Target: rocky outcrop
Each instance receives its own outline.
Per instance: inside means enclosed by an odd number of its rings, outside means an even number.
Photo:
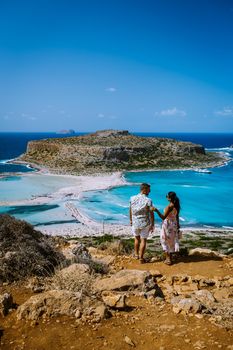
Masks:
[[[117,130],[105,130],[87,135],[65,138],[30,141],[28,144],[26,153],[20,157],[20,160],[26,161],[37,165],[46,167],[55,172],[70,173],[77,174],[84,173],[103,172],[126,170],[166,168],[177,168],[208,165],[220,159],[214,154],[206,153],[203,146],[187,142],[179,141],[171,139],[152,137],[141,137],[129,134],[126,130],[121,131]]]

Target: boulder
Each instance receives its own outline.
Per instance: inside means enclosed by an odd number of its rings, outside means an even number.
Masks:
[[[178,300],[174,298],[175,299],[170,301],[173,305],[173,311],[177,314],[181,312],[186,313],[184,314],[192,313],[197,314],[195,313],[200,313],[203,308],[203,305],[197,300],[193,298],[187,298],[179,299],[178,297]]]
[[[102,299],[105,304],[111,308],[118,309],[125,309],[127,305],[126,302],[126,295],[107,291],[104,291],[102,294]]]
[[[223,301],[233,297],[233,288],[231,287],[227,288],[226,286],[225,288],[215,289],[213,291],[214,298],[218,301]]]
[[[148,281],[152,277],[148,271],[134,270],[129,270],[125,269],[118,272],[112,276],[111,277],[97,280],[94,284],[94,288],[98,291],[111,290],[123,290],[121,291],[136,289],[140,287],[143,289],[144,286]]]
[[[226,256],[224,255],[206,248],[194,248],[189,251],[189,255],[192,256],[198,256],[213,257],[222,258]]]
[[[18,307],[17,312],[17,319],[19,320],[23,319],[37,321],[41,316],[46,317],[51,317],[61,315],[75,316],[78,310],[82,308],[80,301],[81,297],[81,294],[63,290],[51,290],[31,297],[23,304]]]
[[[194,293],[196,299],[206,306],[209,306],[215,302],[216,300],[211,292],[207,290],[199,290]]]

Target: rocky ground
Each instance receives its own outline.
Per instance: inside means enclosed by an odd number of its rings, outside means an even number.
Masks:
[[[46,237],[41,238],[34,233],[30,241],[36,240],[38,244],[30,244],[31,249],[40,250],[38,243],[42,239],[50,254],[56,251],[58,259],[63,256],[54,271],[41,274],[39,269],[27,271],[28,276],[14,276],[14,281],[3,281],[7,271],[6,266],[14,256],[6,252],[10,250],[9,239],[7,247],[5,235],[1,235],[1,246],[5,247],[0,262],[2,281],[0,289],[0,321],[1,349],[29,350],[72,349],[128,349],[133,348],[146,350],[195,349],[232,349],[233,337],[233,260],[230,249],[231,242],[226,248],[228,255],[207,248],[185,248],[186,243],[184,239],[181,256],[170,266],[165,265],[157,251],[150,249],[159,242],[149,242],[146,264],[142,264],[132,257],[132,241],[113,239],[107,236],[90,240],[65,240],[61,238],[53,238],[52,244]],[[27,233],[30,237],[29,229],[26,225],[21,235]],[[17,253],[17,245],[13,249]],[[51,243],[51,249],[46,246]],[[18,245],[19,250],[23,248]],[[195,242],[200,241],[199,237]]]

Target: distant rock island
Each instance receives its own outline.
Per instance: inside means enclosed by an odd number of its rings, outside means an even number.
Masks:
[[[64,138],[37,140],[28,142],[26,153],[22,155],[19,159],[41,167],[46,167],[51,171],[57,173],[82,174],[88,174],[117,171],[140,170],[165,169],[201,167],[211,166],[223,163],[223,159],[218,154],[211,152],[206,153],[204,147],[190,142],[177,141],[173,139],[154,137],[144,137],[132,135],[127,130],[102,130],[87,135]]]
[[[72,134],[75,134],[75,131],[72,129],[63,129],[65,130],[61,130],[55,133],[58,134],[70,134],[68,135]]]

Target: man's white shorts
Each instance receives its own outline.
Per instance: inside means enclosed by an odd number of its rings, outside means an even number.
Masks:
[[[149,232],[150,226],[147,226],[143,228],[134,228],[134,226],[132,226],[132,232],[134,236],[141,236],[139,237],[147,239],[149,235]]]

